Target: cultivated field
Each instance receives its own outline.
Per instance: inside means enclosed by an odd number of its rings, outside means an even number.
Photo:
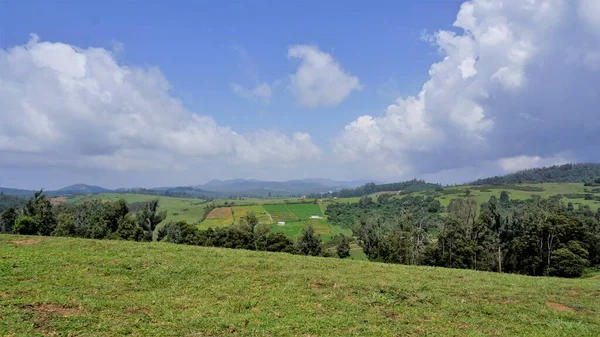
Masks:
[[[565,279],[534,277],[427,267],[415,267],[292,255],[177,245],[165,243],[146,243],[0,235],[0,336],[62,335],[90,336],[331,336],[598,336],[600,329],[600,279]]]

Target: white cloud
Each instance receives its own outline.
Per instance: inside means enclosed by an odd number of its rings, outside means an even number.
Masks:
[[[355,90],[360,90],[362,87],[358,78],[345,72],[340,65],[331,55],[320,50],[316,46],[304,45],[296,45],[289,48],[288,53],[288,58],[292,59],[296,58],[302,60],[295,74],[290,75],[290,90],[300,104],[308,107],[327,106],[337,105],[343,101]]]
[[[499,165],[509,168],[545,163],[544,159],[568,149],[574,151],[572,159],[586,160],[598,158],[586,144],[596,144],[600,139],[596,131],[600,124],[596,113],[600,98],[596,85],[600,80],[599,72],[589,70],[599,69],[598,53],[600,12],[597,0],[563,0],[471,0],[462,5],[454,24],[461,32],[439,31],[425,38],[439,48],[441,60],[431,65],[429,72],[430,77],[417,96],[400,98],[380,116],[365,115],[347,125],[333,141],[334,152],[342,159],[356,161],[356,165],[384,177],[400,178],[394,171],[386,172],[373,163],[384,163],[410,175],[453,170],[465,166],[475,167],[484,162],[489,163],[505,158]],[[539,154],[535,156],[521,156],[524,152]]]
[[[0,154],[3,164],[33,164],[60,165],[66,167],[101,167],[120,170],[138,169],[199,168],[208,162],[226,167],[243,163],[261,165],[268,163],[291,165],[301,160],[318,158],[320,151],[312,142],[309,134],[297,133],[290,137],[279,132],[266,130],[254,133],[240,134],[228,127],[217,124],[212,117],[195,114],[186,109],[170,92],[170,85],[158,69],[119,65],[110,51],[100,48],[81,49],[64,43],[40,42],[35,35],[27,44],[0,51]],[[261,85],[247,93],[252,97],[268,100],[270,93],[269,85]]]
[[[252,89],[248,89],[238,84],[234,83],[231,85],[232,91],[241,97],[250,100],[257,100],[265,104],[270,104],[271,94],[272,96],[272,91],[271,86],[263,82]]]
[[[572,158],[569,157],[562,154],[559,154],[551,157],[543,158],[540,156],[531,156],[523,155],[512,157],[506,158],[502,158],[497,161],[498,165],[506,172],[515,172],[521,170],[544,166],[560,165],[572,162]]]

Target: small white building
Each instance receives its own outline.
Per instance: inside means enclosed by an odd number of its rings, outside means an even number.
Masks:
[[[320,219],[321,217],[317,215],[311,215],[310,219]]]
[[[285,225],[285,221],[280,221],[276,224],[281,225]]]

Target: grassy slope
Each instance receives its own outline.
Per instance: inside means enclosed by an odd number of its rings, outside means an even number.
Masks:
[[[96,199],[117,201],[122,198],[128,203],[141,202],[157,199],[159,200],[160,210],[167,210],[167,217],[164,222],[173,221],[181,221],[183,220],[192,223],[194,223],[201,219],[204,214],[204,208],[207,204],[207,200],[198,199],[157,196],[135,194],[107,193],[104,194],[77,196],[68,199],[66,203],[79,203],[88,200]]]
[[[538,195],[543,198],[547,198],[559,194],[582,194],[589,193],[600,197],[600,193],[591,193],[592,187],[585,187],[583,183],[542,183],[540,184],[520,184],[516,186],[530,186],[545,189],[542,191],[524,191],[511,188],[511,185],[505,186],[466,186],[448,187],[444,189],[446,193],[453,191],[458,192],[455,194],[448,194],[444,195],[441,193],[433,191],[422,192],[411,194],[414,195],[433,196],[440,201],[443,206],[447,206],[453,198],[460,197],[465,197],[464,190],[469,189],[472,195],[480,203],[488,201],[490,196],[494,195],[498,198],[501,191],[506,190],[509,194],[510,198],[520,200],[531,198],[532,195]],[[570,199],[566,198],[562,198],[563,203],[571,202],[576,206],[579,204],[589,205],[594,211],[600,207],[600,201],[586,200],[583,198],[576,198]]]
[[[600,279],[576,279],[540,278],[428,267],[415,267],[235,250],[195,247],[162,243],[142,243],[55,238],[38,238],[43,241],[28,245],[16,244],[9,241],[33,238],[2,235],[0,242],[0,335],[27,335],[44,334],[114,336],[118,335],[205,336],[382,336],[405,335],[484,336],[597,336],[600,331]],[[572,309],[563,312],[550,307],[548,302],[559,303]]]

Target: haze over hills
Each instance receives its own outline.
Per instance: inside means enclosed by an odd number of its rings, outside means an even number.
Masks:
[[[253,179],[212,180],[205,184],[193,186],[164,187],[150,188],[139,187],[133,188],[120,188],[112,190],[98,186],[83,184],[75,184],[56,190],[45,191],[48,196],[86,194],[97,194],[113,192],[123,193],[128,192],[133,193],[175,195],[186,195],[194,197],[225,197],[233,195],[238,196],[279,197],[335,191],[346,188],[355,188],[368,182],[364,181],[337,181],[329,179],[310,179],[294,180],[281,182],[273,181],[264,181]],[[11,195],[29,197],[34,194],[34,190],[17,189],[0,187],[0,192]]]
[[[418,191],[428,189],[441,188],[441,185],[435,184],[420,180],[414,180],[385,184],[366,181],[339,181],[328,179],[313,178],[285,181],[265,181],[254,179],[246,179],[212,180],[204,184],[192,186],[160,187],[152,188],[120,188],[112,190],[99,186],[83,184],[75,184],[55,190],[45,191],[48,196],[74,195],[81,194],[97,194],[114,192],[119,193],[132,193],[205,198],[220,198],[232,196],[259,197],[283,197],[309,195],[360,196],[382,191]],[[600,184],[600,163],[577,163],[521,170],[514,173],[477,180],[467,185],[497,185],[527,183],[562,183],[575,182],[593,184]],[[9,195],[28,197],[32,196],[35,191],[29,190],[0,187],[0,192]]]

